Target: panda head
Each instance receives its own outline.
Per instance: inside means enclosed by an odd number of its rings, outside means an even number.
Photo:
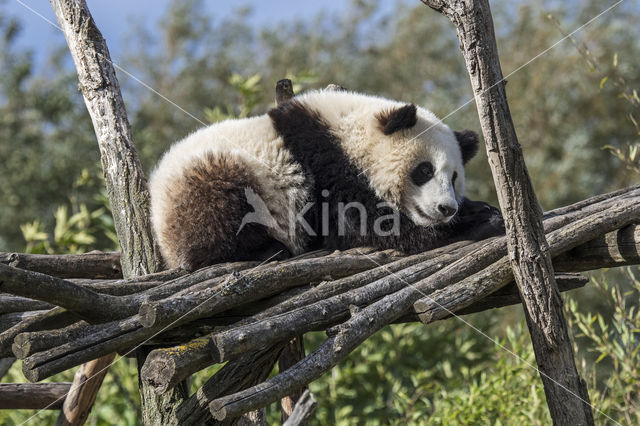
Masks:
[[[430,226],[446,223],[454,217],[464,194],[465,186],[464,165],[478,152],[478,136],[472,131],[455,132],[436,118],[431,112],[411,104],[392,107],[375,114],[375,127],[369,135],[378,141],[374,145],[386,151],[376,154],[385,156],[388,161],[379,161],[370,175],[378,183],[372,183],[374,187],[384,188],[381,195],[401,210],[417,225]]]

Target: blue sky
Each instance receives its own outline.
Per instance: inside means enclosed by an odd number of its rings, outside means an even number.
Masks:
[[[167,8],[171,0],[87,0],[90,10],[109,46],[112,58],[117,61],[122,53],[122,43],[131,22],[142,22],[145,27],[152,28]],[[253,11],[250,17],[251,21],[260,26],[275,25],[279,22],[296,18],[312,17],[321,11],[338,12],[347,8],[349,4],[349,0],[267,0],[259,1],[205,0],[203,3],[210,14],[222,18],[229,16],[237,9],[250,5]],[[33,48],[38,60],[47,49],[65,42],[60,32],[22,4],[22,3],[56,24],[55,16],[48,0],[6,0],[0,3],[0,7],[11,16],[18,18],[23,27],[17,46]],[[387,2],[389,8],[393,7],[394,1]]]

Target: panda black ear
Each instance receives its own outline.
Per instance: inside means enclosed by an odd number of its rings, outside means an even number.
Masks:
[[[465,164],[477,154],[479,145],[479,141],[478,137],[476,133],[470,130],[465,130],[463,131],[454,131],[455,136],[459,144],[462,155],[463,164]]]
[[[375,115],[380,128],[385,135],[390,135],[400,130],[413,127],[417,121],[417,109],[415,105],[411,104],[406,105],[389,110],[383,111]]]

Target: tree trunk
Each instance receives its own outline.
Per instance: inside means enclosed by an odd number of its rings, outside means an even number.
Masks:
[[[79,77],[79,87],[92,120],[99,146],[105,181],[121,252],[120,261],[124,278],[158,272],[162,266],[161,256],[153,238],[149,213],[149,194],[145,177],[133,143],[131,130],[115,71],[107,46],[90,13],[85,0],[50,0],[67,42]],[[146,424],[175,424],[174,408],[187,395],[180,386],[160,397],[141,383],[141,391],[143,402],[143,419]],[[82,398],[95,399],[95,395],[83,394]],[[100,382],[103,374],[92,379]],[[143,360],[145,353],[138,358]],[[95,392],[100,388],[96,385]]]
[[[594,423],[587,390],[576,369],[566,323],[562,311],[562,303],[554,276],[550,255],[541,222],[541,210],[532,187],[507,103],[505,84],[500,67],[491,13],[488,0],[422,0],[425,4],[445,15],[454,23],[471,80],[483,134],[501,209],[505,220],[508,248],[513,273],[523,301],[525,314],[531,337],[551,416],[555,424],[566,425],[590,425]]]

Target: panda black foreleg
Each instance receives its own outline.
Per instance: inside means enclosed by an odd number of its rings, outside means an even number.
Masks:
[[[500,210],[484,202],[474,201],[464,198],[457,213],[449,223],[432,227],[416,226],[407,216],[401,215],[401,221],[400,232],[395,237],[373,238],[372,245],[382,249],[394,248],[409,254],[427,251],[459,241],[477,241],[504,234],[504,224]]]
[[[463,198],[458,212],[451,222],[443,226],[441,231],[445,234],[443,239],[448,240],[452,242],[464,240],[468,240],[477,241],[504,234],[505,232],[504,222],[500,210],[487,203],[480,201],[475,201],[465,198]]]

